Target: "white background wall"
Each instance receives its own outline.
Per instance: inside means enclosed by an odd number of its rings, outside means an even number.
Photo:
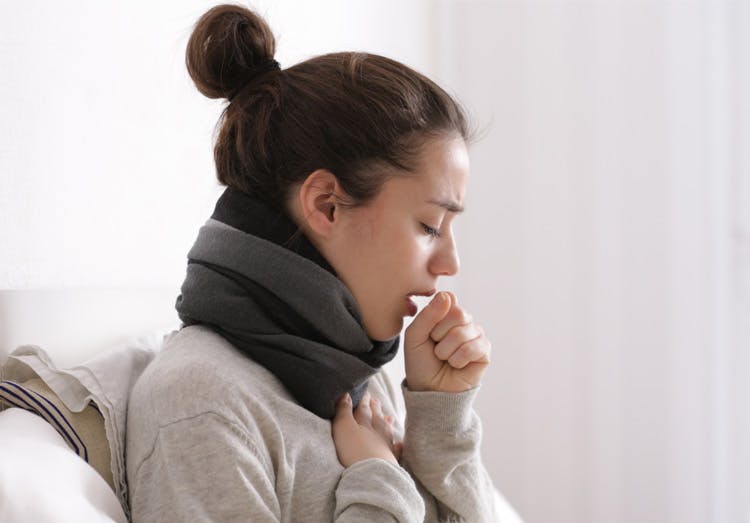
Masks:
[[[503,384],[479,399],[483,417],[502,417],[493,442],[486,442],[486,454],[502,473],[499,483],[529,522],[750,522],[749,446],[750,305],[749,135],[750,9],[741,2],[488,2],[468,1],[442,2],[440,68],[447,82],[493,122],[488,138],[474,149],[471,211],[462,222],[464,261],[472,273],[459,281],[464,300],[490,315],[498,351],[494,378]]]
[[[477,403],[485,423],[484,460],[502,491],[528,522],[750,522],[750,222],[750,31],[750,9],[739,2],[493,1],[470,0],[256,2],[278,36],[278,59],[284,67],[320,52],[362,49],[391,56],[433,76],[467,104],[488,136],[473,148],[467,213],[457,221],[463,272],[451,286],[494,341],[494,360]],[[193,23],[213,2],[192,0],[120,3],[95,1],[0,3],[0,288],[180,285],[187,251],[218,195],[212,160],[212,131],[223,104],[200,96],[185,73],[183,49]]]
[[[0,288],[94,285],[179,284],[183,278],[187,251],[217,197],[212,151],[212,133],[224,103],[206,98],[195,89],[184,67],[184,48],[194,23],[207,9],[220,2],[189,0],[119,2],[98,0],[59,2],[37,0],[19,3],[0,2],[0,235]],[[283,67],[321,53],[344,49],[365,49],[394,56],[422,70],[432,70],[425,2],[349,2],[345,0],[320,2],[268,1],[254,3],[266,16],[277,37],[277,58]]]

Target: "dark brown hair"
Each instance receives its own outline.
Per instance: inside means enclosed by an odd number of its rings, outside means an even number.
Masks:
[[[473,139],[463,109],[453,98],[427,77],[393,59],[362,52],[341,52],[317,56],[282,70],[269,70],[253,76],[252,70],[274,60],[275,38],[264,19],[246,7],[235,5],[219,5],[209,10],[198,20],[187,45],[186,58],[187,68],[199,91],[210,98],[232,98],[218,122],[219,130],[214,152],[218,181],[252,195],[280,210],[284,209],[290,190],[318,168],[328,169],[335,175],[350,198],[349,205],[361,205],[373,198],[394,169],[405,174],[413,171],[422,147],[431,137],[459,135],[469,144]]]

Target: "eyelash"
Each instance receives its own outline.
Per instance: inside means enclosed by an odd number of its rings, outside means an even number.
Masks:
[[[421,223],[422,226],[425,232],[431,236],[435,238],[439,238],[441,235],[439,231],[423,223]]]

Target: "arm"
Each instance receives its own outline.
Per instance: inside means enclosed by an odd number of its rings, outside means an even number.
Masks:
[[[459,393],[409,391],[403,383],[402,388],[407,410],[406,424],[402,462],[437,500],[441,519],[450,518],[473,522],[521,523],[520,518],[495,488],[489,475],[481,462],[479,447],[481,439],[481,421],[471,406],[478,388]]]
[[[521,520],[495,488],[480,459],[481,422],[471,406],[483,376],[490,362],[491,345],[482,328],[474,323],[473,319],[458,303],[454,293],[440,291],[406,329],[404,346],[406,379],[402,384],[406,408],[406,429],[404,439],[404,462],[414,475],[436,499],[441,517],[474,522],[516,522]]]
[[[422,523],[424,519],[424,505],[421,497],[416,488],[413,480],[405,469],[379,458],[370,458],[347,467],[344,471],[336,491],[335,523],[372,521],[385,522]]]
[[[347,522],[380,521],[423,523],[425,511],[424,502],[411,476],[399,465],[394,452],[398,453],[394,446],[390,423],[385,421],[379,403],[375,400],[371,403],[370,394],[366,393],[355,410],[348,394],[338,400],[336,408],[336,415],[332,423],[332,434],[338,457],[345,469],[336,490],[335,521],[339,523]]]

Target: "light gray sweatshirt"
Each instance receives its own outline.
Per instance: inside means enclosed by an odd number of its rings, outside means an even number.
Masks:
[[[370,379],[368,391],[381,400],[384,413],[402,421],[407,414],[401,467],[375,457],[344,468],[338,460],[331,434],[331,423],[302,408],[273,374],[235,349],[228,341],[208,328],[198,325],[184,328],[167,341],[161,351],[140,377],[132,392],[128,409],[126,462],[133,522],[179,521],[324,522],[395,522],[452,521],[514,523],[521,520],[493,485],[480,460],[481,422],[471,406],[477,388],[463,393],[410,392],[402,383],[400,395],[382,370]],[[404,430],[397,420],[397,430]]]

